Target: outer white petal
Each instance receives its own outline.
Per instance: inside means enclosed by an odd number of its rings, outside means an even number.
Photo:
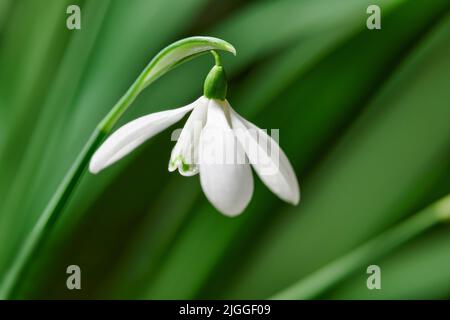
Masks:
[[[228,104],[230,112],[230,117],[232,125],[237,137],[244,149],[257,174],[267,187],[280,198],[285,201],[294,204],[298,204],[300,197],[300,193],[298,181],[295,173],[287,157],[281,149],[276,141],[259,128],[236,113]],[[267,145],[271,146],[268,149]]]
[[[253,193],[253,178],[250,165],[246,162],[237,163],[235,158],[236,150],[245,156],[230,127],[224,111],[227,107],[224,101],[210,100],[208,111],[207,122],[201,134],[200,141],[200,180],[203,191],[210,202],[220,211],[226,215],[231,216],[235,216],[241,213],[248,204]]]
[[[147,140],[165,129],[181,119],[184,115],[196,106],[201,98],[186,106],[179,108],[155,113],[144,116],[130,122],[121,127],[111,135],[105,141],[94,154],[89,165],[89,170],[95,174],[122,158]]]
[[[208,106],[208,99],[205,99],[201,102],[199,102],[190,115],[183,128],[177,141],[177,142],[172,151],[169,163],[169,171],[174,171],[178,168],[180,174],[187,176],[191,176],[198,173],[198,158],[200,134],[206,122]]]

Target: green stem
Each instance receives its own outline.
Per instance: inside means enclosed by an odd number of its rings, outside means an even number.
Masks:
[[[36,255],[43,243],[48,232],[44,232],[51,228],[60,215],[64,206],[75,188],[83,173],[92,155],[106,135],[106,133],[96,129],[71,167],[56,191],[42,214],[27,237],[21,248],[15,258],[6,275],[0,288],[0,299],[5,299],[12,298],[18,286],[19,280],[24,274],[26,268]]]
[[[433,226],[439,223],[450,219],[450,195],[447,196],[438,201],[412,216],[400,224],[386,231],[347,254],[325,266],[299,282],[271,297],[270,299],[278,300],[293,299],[311,299],[316,297],[323,293],[348,276],[359,269],[370,264],[370,262],[380,258],[414,237],[419,235]]]
[[[48,232],[60,216],[65,205],[69,199],[85,171],[92,156],[103,140],[111,131],[114,125],[137,97],[140,91],[141,76],[136,81],[105,117],[96,128],[69,170],[26,239],[21,249],[9,269],[0,288],[0,299],[5,299],[13,297],[16,291],[19,280],[26,271],[26,268],[36,255],[45,241]]]
[[[210,51],[213,56],[215,61],[215,65],[218,66],[222,66],[222,61],[220,55],[214,50],[212,50]]]
[[[236,52],[232,45],[218,38],[206,37],[190,37],[176,42],[163,49],[154,57],[128,90],[99,124],[72,165],[50,200],[46,207],[22,245],[3,278],[0,284],[0,300],[13,298],[30,264],[38,254],[50,230],[62,213],[64,208],[86,169],[91,157],[103,140],[110,132],[120,118],[138,96],[141,91],[154,81],[172,69],[197,56],[213,49],[224,50],[235,54]]]

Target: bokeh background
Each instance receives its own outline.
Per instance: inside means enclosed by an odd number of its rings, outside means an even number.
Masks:
[[[151,58],[165,46],[188,35],[218,36],[237,47],[238,56],[223,54],[224,65],[230,77],[229,100],[236,110],[262,128],[280,128],[280,144],[293,164],[300,181],[303,200],[296,208],[282,202],[256,179],[254,198],[241,216],[231,219],[220,214],[204,199],[197,177],[188,178],[166,171],[172,145],[169,130],[152,139],[127,158],[97,176],[85,174],[74,195],[21,282],[19,298],[118,298],[122,299],[267,298],[301,280],[450,192],[450,6],[448,0],[267,0],[259,1],[227,0],[0,0],[0,278],[95,126],[132,83]],[[315,298],[348,299],[413,299],[450,298],[450,227],[441,224],[381,258],[373,258],[382,271],[382,290],[367,290],[365,265]],[[184,105],[201,94],[203,81],[213,61],[207,54],[177,68],[146,89],[122,119],[121,124],[144,114]],[[82,269],[82,291],[66,289],[66,268],[73,263]],[[81,6],[81,30],[66,29],[66,7],[72,3]],[[379,4],[382,10],[382,30],[367,30],[368,4]]]

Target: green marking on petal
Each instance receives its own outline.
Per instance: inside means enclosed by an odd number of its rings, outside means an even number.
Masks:
[[[181,155],[176,156],[176,157],[169,161],[169,168],[173,171],[177,168],[179,168],[180,172],[185,173],[190,173],[194,171],[195,166],[186,162],[185,158]]]
[[[182,168],[181,166],[182,171],[187,172],[191,171],[191,165],[186,163],[183,160],[182,164]]]

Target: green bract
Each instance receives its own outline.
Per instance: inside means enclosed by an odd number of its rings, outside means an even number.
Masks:
[[[140,77],[144,77],[143,87],[145,87],[158,78],[173,68],[187,61],[196,57],[201,54],[206,53],[212,50],[220,50],[227,51],[236,56],[236,50],[232,45],[225,41],[217,38],[209,37],[191,37],[183,39],[172,44],[162,50],[155,56],[144,70]]]
[[[109,132],[117,121],[123,114],[143,89],[169,71],[187,61],[212,50],[220,50],[227,51],[235,55],[237,50],[229,43],[223,40],[217,38],[196,36],[187,38],[177,41],[161,50],[150,62],[125,94],[113,108],[100,124],[98,129]]]

